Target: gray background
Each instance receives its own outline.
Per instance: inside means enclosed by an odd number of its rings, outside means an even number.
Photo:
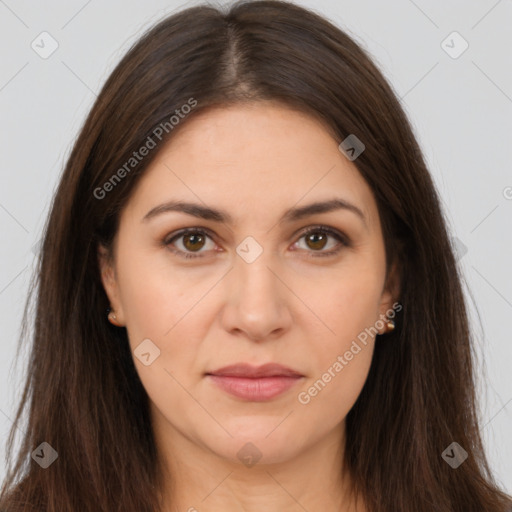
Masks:
[[[473,324],[478,333],[477,353],[483,434],[490,461],[502,486],[512,493],[512,383],[511,374],[512,347],[509,321],[512,315],[512,247],[510,225],[512,210],[512,176],[509,163],[512,159],[512,75],[511,48],[512,4],[510,0],[461,1],[394,0],[388,3],[365,0],[297,1],[318,11],[346,30],[371,53],[397,93],[412,123],[440,192],[471,295],[467,292]],[[0,393],[0,479],[4,479],[4,443],[21,389],[22,367],[14,365],[21,315],[41,231],[54,190],[74,139],[101,85],[128,47],[146,29],[168,13],[199,2],[90,0],[32,2],[20,0],[0,0],[0,109],[1,113],[0,220],[0,320],[1,324]],[[58,43],[58,49],[45,60],[31,48],[31,42],[50,50],[50,40],[38,36],[46,30]],[[466,40],[470,47],[458,56]],[[456,30],[463,39],[448,35]]]

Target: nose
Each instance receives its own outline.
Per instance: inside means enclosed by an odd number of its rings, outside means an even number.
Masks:
[[[249,263],[240,257],[235,258],[234,267],[228,275],[228,280],[224,284],[226,292],[226,298],[221,315],[221,322],[224,329],[234,335],[243,335],[251,340],[260,342],[281,336],[290,329],[293,319],[290,309],[290,301],[293,294],[286,285],[283,273],[278,264],[264,251],[255,261]]]

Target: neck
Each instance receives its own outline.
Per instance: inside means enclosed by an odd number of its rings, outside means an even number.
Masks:
[[[287,460],[277,460],[270,463],[246,466],[238,460],[224,457],[195,443],[171,428],[166,430],[165,440],[159,435],[159,453],[163,456],[162,461],[165,486],[161,494],[162,512],[218,512],[261,512],[300,512],[316,510],[327,512],[364,512],[364,508],[356,507],[350,494],[351,480],[343,465],[344,423],[306,450]]]

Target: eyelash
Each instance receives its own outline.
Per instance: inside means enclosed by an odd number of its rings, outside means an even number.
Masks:
[[[351,245],[348,238],[338,231],[326,226],[319,225],[308,228],[301,233],[298,240],[312,233],[320,232],[331,236],[338,240],[341,244],[334,250],[319,252],[315,251],[308,257],[324,257],[333,256],[339,253],[343,247],[350,247]],[[212,234],[209,230],[202,228],[186,228],[174,234],[170,238],[166,238],[163,242],[163,245],[167,247],[171,246],[174,241],[188,234],[197,234],[211,238],[213,238]],[[171,248],[170,250],[175,254],[186,259],[198,258],[205,257],[201,254],[189,253],[179,250]]]

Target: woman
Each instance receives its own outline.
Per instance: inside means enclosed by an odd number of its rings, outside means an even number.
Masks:
[[[391,88],[365,52],[343,32],[318,15],[287,2],[264,1],[236,4],[225,13],[210,6],[194,7],[168,17],[147,33],[127,54],[109,78],[85,122],[62,176],[46,227],[39,270],[35,329],[28,378],[15,422],[29,406],[26,435],[3,488],[0,509],[12,511],[296,511],[506,511],[512,500],[496,486],[484,454],[476,413],[471,340],[461,282],[437,194],[412,130]]]

